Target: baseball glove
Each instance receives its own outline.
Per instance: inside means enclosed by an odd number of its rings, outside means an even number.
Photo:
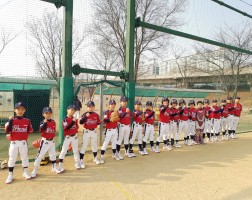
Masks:
[[[110,116],[110,120],[111,122],[115,122],[119,121],[119,118],[118,111],[116,110],[112,112]]]
[[[32,142],[32,146],[37,149],[40,147],[41,139],[42,138],[38,139]]]

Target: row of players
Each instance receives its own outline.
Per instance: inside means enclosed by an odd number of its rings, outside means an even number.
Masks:
[[[28,170],[28,152],[27,143],[28,135],[33,132],[33,128],[29,119],[22,117],[26,111],[25,103],[20,102],[15,105],[15,109],[16,117],[11,116],[5,127],[6,133],[8,134],[10,142],[8,167],[9,169],[9,174],[6,181],[7,184],[13,182],[13,172],[16,160],[19,152],[24,170],[23,175],[26,179],[36,178],[39,165],[44,156],[48,151],[52,165],[52,172],[59,173],[64,172],[63,162],[69,146],[71,144],[73,151],[76,169],[85,168],[84,156],[90,139],[95,164],[101,164],[105,163],[104,156],[108,145],[111,141],[113,158],[117,160],[124,160],[120,153],[122,141],[124,141],[125,155],[130,158],[136,156],[133,151],[133,145],[136,137],[138,141],[139,151],[140,155],[148,155],[146,148],[146,144],[149,139],[151,150],[156,153],[160,153],[159,145],[162,140],[164,144],[163,149],[171,150],[172,146],[179,148],[181,145],[179,144],[180,134],[184,131],[184,140],[186,145],[199,144],[203,142],[205,132],[210,142],[214,136],[220,137],[220,124],[222,127],[223,136],[225,136],[227,129],[230,137],[234,138],[237,124],[242,110],[242,106],[239,102],[240,98],[236,98],[234,104],[230,98],[226,101],[222,100],[222,106],[217,106],[218,100],[214,99],[211,107],[209,101],[210,100],[198,101],[196,110],[194,100],[189,101],[189,107],[186,107],[186,103],[183,99],[179,101],[179,108],[176,107],[178,103],[176,99],[172,99],[170,108],[168,98],[164,97],[160,109],[158,128],[158,136],[156,139],[156,147],[154,147],[154,132],[155,112],[151,101],[146,102],[146,110],[142,110],[140,101],[135,102],[135,108],[132,113],[127,106],[128,99],[125,97],[121,97],[121,106],[118,111],[115,111],[116,100],[109,100],[109,109],[105,112],[104,121],[106,128],[105,135],[105,139],[101,149],[100,160],[97,155],[97,137],[96,128],[101,122],[99,115],[95,112],[95,104],[91,100],[87,104],[87,111],[82,116],[79,122],[74,116],[76,110],[74,105],[70,105],[67,109],[67,115],[63,120],[64,134],[65,138],[59,158],[59,165],[56,167],[56,155],[54,139],[56,130],[56,124],[52,117],[52,109],[46,106],[42,111],[44,119],[40,125],[40,129],[42,137],[37,157],[34,163],[34,168],[31,175]],[[78,148],[78,134],[79,123],[83,125],[83,141],[80,154]],[[113,112],[117,112],[118,119],[112,119]],[[135,118],[131,127],[131,117]]]

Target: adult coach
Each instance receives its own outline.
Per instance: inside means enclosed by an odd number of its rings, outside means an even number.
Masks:
[[[73,102],[74,105],[76,109],[75,114],[74,112],[74,117],[79,120],[80,116],[80,109],[82,108],[82,104],[78,97],[79,96],[76,96]]]

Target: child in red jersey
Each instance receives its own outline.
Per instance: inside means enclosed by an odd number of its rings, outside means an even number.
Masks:
[[[88,103],[87,101],[87,112],[85,112],[82,116],[80,120],[80,124],[83,124],[84,129],[83,130],[83,139],[82,146],[80,152],[80,160],[81,168],[85,168],[85,164],[83,159],[90,139],[91,141],[91,145],[94,158],[93,160],[96,164],[100,164],[100,162],[98,158],[97,157],[97,149],[98,151],[97,142],[97,134],[95,128],[96,130],[97,126],[101,124],[100,118],[98,114],[95,111],[94,113],[95,108],[95,104],[93,101],[89,101]]]
[[[117,142],[117,157],[120,158],[121,161],[123,158],[120,153],[120,149],[121,147],[122,141],[124,141],[125,153],[126,156],[130,158],[132,158],[132,156],[129,152],[129,143],[130,129],[131,115],[130,110],[127,106],[128,98],[124,96],[122,96],[120,100],[121,102],[121,106],[119,109],[119,114],[120,118],[119,125],[119,134]]]
[[[136,101],[135,102],[135,108],[133,112],[134,121],[132,127],[132,132],[133,130],[132,137],[131,136],[129,144],[130,146],[130,152],[133,157],[135,157],[135,155],[133,151],[133,145],[136,138],[136,136],[138,140],[139,152],[142,155],[144,155],[142,144],[142,131],[143,115],[143,111],[141,111],[141,107],[142,103],[138,100]]]
[[[217,99],[213,99],[212,104],[211,110],[209,111],[211,111],[212,125],[212,130],[211,137],[212,135],[211,142],[214,142],[216,140],[220,141],[221,140],[220,135],[220,121],[222,109],[218,106],[218,101]]]
[[[148,155],[148,153],[146,149],[146,145],[148,138],[150,141],[151,151],[156,152],[154,153],[158,153],[161,151],[156,151],[156,149],[154,147],[154,136],[155,134],[154,129],[155,115],[155,111],[153,111],[153,105],[151,101],[147,101],[146,104],[146,110],[144,112],[144,129],[143,146],[143,151],[145,155]]]
[[[9,134],[10,141],[9,156],[8,166],[9,170],[9,174],[6,180],[7,185],[13,181],[13,172],[17,157],[19,151],[22,162],[22,164],[24,171],[23,170],[23,175],[27,180],[31,179],[31,175],[29,173],[28,168],[29,164],[28,155],[28,150],[27,143],[28,135],[33,132],[33,129],[31,123],[29,119],[23,117],[23,116],[26,111],[26,106],[23,102],[19,102],[15,104],[15,110],[14,110],[16,115],[15,117],[11,116],[9,120],[5,125],[5,130],[7,134]]]
[[[203,107],[203,103],[202,101],[198,101],[197,103],[196,118],[197,118],[196,125],[196,138],[195,140],[197,144],[203,144],[204,142],[203,135],[205,120],[205,109]]]
[[[47,152],[49,153],[50,158],[52,165],[52,172],[56,173],[60,173],[56,166],[56,157],[55,144],[54,140],[56,129],[56,124],[54,120],[52,118],[52,109],[49,107],[44,107],[42,113],[44,119],[40,124],[40,130],[42,138],[41,141],[37,157],[36,158],[34,164],[34,168],[32,172],[31,177],[34,178],[36,177],[39,166],[41,161]]]
[[[116,103],[116,101],[114,100],[110,100],[109,103],[109,109],[105,112],[104,117],[104,121],[106,128],[105,133],[105,137],[101,150],[101,155],[100,162],[102,165],[105,161],[104,160],[104,155],[108,145],[111,140],[112,146],[112,154],[113,152],[112,158],[117,159],[115,160],[119,160],[121,159],[116,156],[116,146],[118,134],[118,122],[120,121],[111,121],[110,118],[111,114],[114,112],[118,112],[116,111],[115,111]]]
[[[234,121],[233,127],[233,131],[231,137],[232,139],[236,139],[236,132],[237,126],[239,122],[240,117],[242,110],[242,105],[238,102],[240,102],[240,97],[236,97],[235,99],[234,106],[234,117],[233,121]]]
[[[179,148],[182,146],[179,143],[180,135],[178,133],[178,125],[180,116],[179,115],[179,111],[177,107],[177,103],[178,104],[176,99],[172,99],[171,101],[171,105],[172,107],[170,109],[171,113],[170,118],[170,131],[172,139],[173,142],[173,138],[175,138],[175,142],[174,147]]]
[[[222,101],[222,107],[221,105],[222,110],[221,115],[221,129],[223,136],[222,135],[223,139],[224,139],[228,140],[229,138],[228,139],[228,134],[226,134],[228,127],[227,122],[228,112],[228,108],[226,104],[226,100],[224,98]]]
[[[78,127],[79,129],[78,123],[78,121],[75,117],[74,119],[74,114],[76,110],[74,105],[70,105],[67,109],[67,116],[63,119],[63,123],[62,123],[64,130],[64,135],[65,137],[61,152],[59,158],[60,159],[59,164],[59,168],[58,166],[59,171],[63,172],[64,170],[63,165],[63,161],[67,152],[69,145],[71,144],[73,151],[75,163],[76,170],[81,168],[80,163],[78,148]]]
[[[204,128],[203,135],[203,139],[205,139],[205,134],[207,135],[208,141],[209,143],[211,140],[211,136],[212,124],[210,112],[211,112],[210,101],[208,99],[204,99],[203,104],[204,102],[204,106],[203,108],[205,112],[205,119]]]
[[[195,107],[195,102],[194,100],[190,100],[188,106],[189,104],[189,109],[188,107],[189,112],[188,129],[188,136],[190,136],[190,141],[189,139],[188,145],[193,145],[198,143],[195,141],[196,129],[196,122],[197,120],[196,115],[197,111]]]
[[[226,105],[228,109],[228,115],[227,120],[228,132],[229,138],[232,138],[233,137],[234,127],[234,106],[233,99],[232,97],[228,97],[227,100],[227,105]]]

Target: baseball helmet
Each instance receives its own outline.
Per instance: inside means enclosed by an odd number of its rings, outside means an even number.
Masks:
[[[224,99],[220,102],[222,103],[226,103],[226,100]]]
[[[125,96],[121,96],[120,100],[121,102],[128,101],[128,98]]]
[[[194,100],[190,100],[188,104],[189,107],[192,103],[195,107],[195,101]]]
[[[209,99],[205,99],[204,98],[203,103],[205,103],[209,104],[210,103]]]
[[[142,105],[142,104],[140,100],[136,100],[134,104],[135,105]]]
[[[182,98],[179,102],[179,105],[183,103],[186,104],[185,100],[183,99]]]
[[[212,102],[213,103],[217,103],[219,101],[217,99],[213,99]]]
[[[151,101],[147,101],[146,104],[146,106],[152,106],[153,105]]]
[[[168,101],[169,103],[169,99],[167,97],[163,97],[162,100],[162,104],[164,101]]]
[[[203,104],[203,102],[201,101],[197,101],[197,106],[199,104]]]
[[[177,104],[178,103],[176,99],[172,99],[171,102],[171,106],[173,104]]]
[[[23,102],[19,102],[15,104],[14,108],[17,109],[18,107],[22,107],[26,109],[26,104]]]
[[[69,105],[67,108],[67,110],[72,109],[76,110],[76,109],[75,105]]]
[[[116,101],[114,100],[109,100],[109,105],[116,105]]]
[[[95,103],[92,101],[88,101],[86,105],[87,105],[87,107],[95,106]]]
[[[52,109],[49,107],[44,107],[42,111],[43,115],[45,113],[52,113]]]

